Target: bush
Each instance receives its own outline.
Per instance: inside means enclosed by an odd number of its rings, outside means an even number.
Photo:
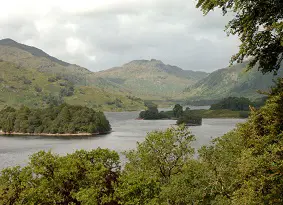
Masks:
[[[42,93],[42,88],[38,86],[35,86],[34,88],[36,92],[40,93],[41,91]]]
[[[29,79],[24,79],[23,82],[24,84],[28,84],[28,85],[32,84],[32,81],[28,80]]]
[[[49,77],[48,80],[48,82],[56,82],[57,80],[57,79],[53,77]]]

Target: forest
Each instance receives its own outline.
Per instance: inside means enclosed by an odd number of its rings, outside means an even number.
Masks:
[[[106,118],[103,112],[98,112],[90,108],[82,106],[77,106],[64,104],[57,106],[51,106],[47,108],[39,109],[34,109],[23,106],[19,109],[15,109],[11,107],[6,107],[0,111],[0,130],[7,134],[15,133],[44,134],[71,134],[86,133],[95,134],[109,132],[111,129],[109,122]]]

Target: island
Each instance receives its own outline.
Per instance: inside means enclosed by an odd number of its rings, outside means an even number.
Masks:
[[[199,115],[188,113],[189,109],[187,109],[184,111],[183,112],[183,108],[180,104],[176,104],[173,109],[172,111],[168,111],[164,112],[164,111],[159,112],[157,106],[152,104],[144,111],[141,111],[138,119],[149,120],[168,119],[177,120],[176,123],[177,125],[184,124],[187,126],[198,126],[202,124],[202,117]]]
[[[192,110],[188,107],[184,110],[180,104],[176,104],[172,110],[164,112],[164,111],[159,112],[157,107],[158,106],[152,103],[146,105],[147,109],[140,112],[138,119],[149,120],[155,120],[166,119],[177,120],[176,125],[184,124],[188,126],[193,126],[202,125],[202,118],[246,118],[249,116],[251,108],[257,109],[264,105],[264,99],[259,101],[251,102],[248,98],[240,97],[241,98],[235,97],[229,97],[221,100],[216,103],[212,104],[210,109],[206,109]]]
[[[65,103],[58,106],[51,106],[47,108],[38,109],[30,108],[23,106],[18,109],[10,107],[6,107],[0,111],[0,135],[34,135],[57,136],[76,136],[93,135],[109,133],[111,131],[111,127],[103,112],[93,110],[94,109],[83,106],[65,104]]]

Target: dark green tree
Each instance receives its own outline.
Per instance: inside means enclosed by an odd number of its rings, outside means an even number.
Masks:
[[[155,106],[151,106],[153,107],[148,107],[147,110],[140,112],[139,117],[147,120],[161,119],[163,115],[160,115],[160,114],[157,107]]]
[[[173,109],[173,111],[174,117],[178,118],[183,115],[183,108],[180,104],[176,104]]]
[[[231,12],[234,13],[234,18],[230,20],[226,27],[227,34],[238,35],[242,43],[239,52],[231,58],[231,62],[241,62],[247,58],[252,57],[248,67],[251,68],[258,63],[259,65],[259,69],[264,73],[273,71],[275,73],[280,67],[283,57],[283,1],[279,0],[258,0],[254,1],[246,0],[198,0],[197,7],[202,9],[205,15],[206,14],[215,8],[221,8],[224,15]]]

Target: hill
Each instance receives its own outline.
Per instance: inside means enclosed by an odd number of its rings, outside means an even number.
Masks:
[[[180,94],[188,84],[191,85],[195,83],[199,80],[207,76],[208,74],[204,72],[200,72],[188,70],[184,70],[176,66],[166,65],[161,61],[153,59],[151,60],[135,60],[128,63],[120,67],[115,67],[108,70],[103,71],[96,73],[96,75],[108,81],[110,81],[121,86],[122,87],[129,90],[144,99],[167,99]]]
[[[258,71],[256,67],[251,70],[246,72],[246,66],[248,62],[243,63],[234,65],[230,67],[224,68],[213,72],[193,85],[189,86],[184,92],[184,94],[188,100],[192,101],[197,100],[217,100],[231,96],[238,97],[246,97],[250,99],[255,99],[264,96],[257,92],[258,90],[267,91],[270,86],[273,85],[273,80],[279,77],[282,77],[283,75],[282,69],[279,71],[277,77],[270,73],[263,75]]]
[[[0,40],[0,45],[5,46],[14,47],[27,52],[36,57],[42,57],[46,58],[63,66],[67,66],[72,65],[68,63],[60,60],[56,58],[49,55],[43,51],[35,47],[30,46],[23,44],[21,44],[11,39],[7,38],[8,39],[4,39]]]
[[[92,72],[79,66],[67,63],[51,56],[39,49],[21,44],[9,39],[0,40],[0,88],[1,92],[0,97],[0,107],[7,105],[16,106],[25,105],[39,107],[45,106],[50,103],[55,103],[64,101],[70,104],[83,105],[103,110],[134,110],[143,108],[143,101],[112,82],[96,77]]]
[[[67,63],[49,55],[43,51],[37,48],[18,43],[10,39],[4,39],[0,41],[0,60],[11,62],[15,64],[20,68],[33,68],[41,72],[49,73],[55,75],[59,75],[63,76],[74,83],[79,84],[83,84],[86,75],[92,73],[92,72],[82,67],[72,64]]]

